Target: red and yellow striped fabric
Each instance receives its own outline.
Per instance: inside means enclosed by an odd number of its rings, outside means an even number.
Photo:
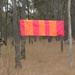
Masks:
[[[20,35],[23,36],[64,36],[64,21],[60,20],[55,21],[57,20],[20,20]]]

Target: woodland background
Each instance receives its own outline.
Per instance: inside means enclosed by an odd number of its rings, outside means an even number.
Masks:
[[[67,10],[68,6],[67,8],[68,0],[23,0],[25,1],[21,0],[17,0],[15,1],[16,3],[17,16],[16,14],[13,15],[13,11],[14,11],[13,7],[12,0],[11,0],[7,2],[7,0],[1,0],[0,3],[0,10],[1,8],[0,12],[1,12],[0,16],[2,16],[0,19],[0,25],[2,25],[2,31],[3,35],[2,33],[3,37],[5,33],[6,34],[8,34],[8,36],[12,36],[13,38],[13,31],[14,33],[13,24],[13,16],[15,17],[17,17],[17,24],[19,28],[19,20],[22,19],[38,19],[36,20],[40,19],[43,20],[41,19],[56,20],[64,20],[65,24],[65,39],[68,39],[68,19],[67,12],[68,14]],[[74,16],[75,12],[75,0],[72,0],[71,3],[71,14],[72,20],[71,18],[72,22],[72,34],[74,39],[75,37],[75,28],[74,30],[75,26],[75,20],[74,22],[75,18]]]
[[[71,66],[70,68],[69,63],[68,42],[67,45],[65,41],[68,40],[68,33],[69,35],[68,26],[69,28],[68,21],[68,1],[70,0],[9,0],[0,0],[0,39],[4,40],[6,46],[4,45],[0,46],[0,75],[20,75],[51,75],[49,74],[54,75],[58,74],[63,75],[74,75],[75,73],[75,60],[73,60],[74,64],[72,68]],[[30,37],[22,37],[20,36],[19,23],[20,19],[24,19],[47,20],[64,20],[65,26],[64,25],[65,31],[65,36],[63,37],[43,37],[44,36],[37,37],[33,36],[35,37],[28,36]],[[75,13],[75,0],[71,0],[71,23],[72,29],[73,53],[73,58],[75,58],[75,45],[74,47],[75,39],[75,19],[74,15]],[[16,68],[13,67],[15,66]],[[25,60],[22,60],[23,59]]]

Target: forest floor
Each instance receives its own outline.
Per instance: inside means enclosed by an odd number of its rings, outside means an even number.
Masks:
[[[64,43],[64,50],[65,51],[61,52],[60,43],[60,41],[56,42],[54,39],[53,41],[49,43],[46,38],[45,40],[37,41],[32,44],[29,44],[28,39],[26,42],[26,58],[25,60],[21,60],[22,66],[22,68],[18,69],[17,69],[13,66],[15,66],[15,53],[14,46],[11,45],[11,40],[8,41],[8,46],[2,46],[2,49],[0,59],[0,75],[75,75],[75,42],[73,42],[73,65],[74,66],[70,67],[69,62],[69,45]]]

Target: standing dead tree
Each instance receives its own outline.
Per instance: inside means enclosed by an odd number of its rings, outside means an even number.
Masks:
[[[67,8],[68,16],[68,24],[69,36],[69,52],[70,62],[70,66],[74,65],[73,64],[73,60],[72,62],[73,59],[72,52],[72,37],[71,24],[71,12],[70,14],[71,10],[71,0],[68,0],[68,10]]]

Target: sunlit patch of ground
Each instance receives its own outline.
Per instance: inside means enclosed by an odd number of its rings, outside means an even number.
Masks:
[[[60,43],[60,41],[56,42],[57,41],[53,40],[54,41],[49,43],[47,40],[48,39],[42,40],[40,41],[38,40],[32,44],[29,44],[28,39],[26,42],[26,60],[22,60],[21,62],[22,64],[22,68],[20,69],[15,69],[14,65],[15,66],[14,58],[15,60],[15,53],[14,46],[11,45],[10,42],[12,40],[8,41],[8,45],[7,47],[5,46],[2,47],[2,55],[0,57],[0,75],[75,75],[75,44],[73,44],[73,65],[71,68],[69,65],[69,50],[68,45],[64,43],[64,50],[65,51],[61,52]]]

